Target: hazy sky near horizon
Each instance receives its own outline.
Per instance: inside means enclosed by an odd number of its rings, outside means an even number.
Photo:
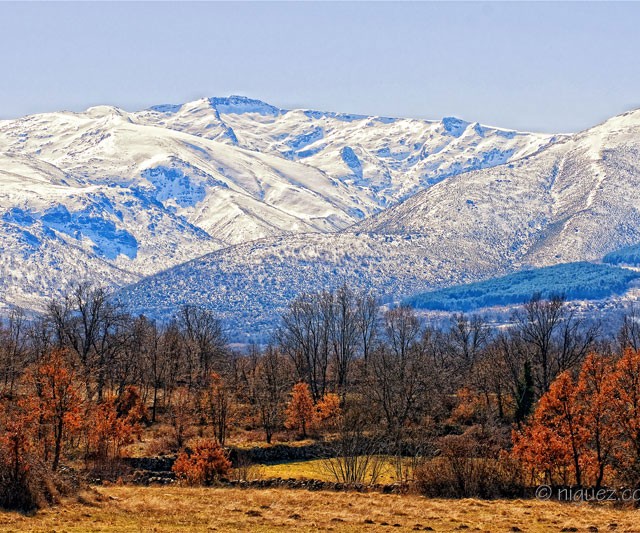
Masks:
[[[567,132],[583,129],[630,108],[640,107],[640,3],[453,2],[445,3],[328,2],[302,3],[70,2],[0,3],[0,119],[56,110],[80,110],[102,103],[135,110],[162,103],[180,103],[206,96],[247,95],[284,108],[299,107],[364,114],[438,119],[450,115],[487,124],[530,131]]]

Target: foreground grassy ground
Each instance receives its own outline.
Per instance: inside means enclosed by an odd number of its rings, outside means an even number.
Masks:
[[[497,532],[520,531],[536,532],[571,531],[608,531],[625,532],[640,531],[640,511],[590,506],[586,504],[564,504],[536,501],[511,501],[445,500],[427,499],[413,495],[395,495],[323,492],[292,490],[195,489],[170,487],[125,487],[100,487],[82,496],[81,501],[67,502],[61,506],[41,511],[34,516],[0,512],[0,531],[53,532],[124,532],[135,531],[174,532],[237,531],[270,532],[295,530],[299,532],[326,531],[351,532],[432,530],[437,531],[480,531]]]

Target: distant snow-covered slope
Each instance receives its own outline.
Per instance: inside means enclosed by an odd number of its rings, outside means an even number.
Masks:
[[[117,287],[219,249],[257,239],[304,233],[328,233],[341,230],[432,184],[465,171],[498,165],[538,151],[558,138],[491,128],[450,118],[438,122],[358,116],[302,110],[288,111],[242,97],[204,99],[178,106],[162,106],[131,113],[109,106],[93,107],[82,113],[48,113],[0,122],[0,303],[39,308],[48,297],[67,288],[73,281],[88,280]]]
[[[265,333],[272,328],[286,302],[297,294],[347,282],[353,286],[368,288],[387,299],[396,299],[430,289],[495,277],[527,267],[582,261],[598,261],[609,252],[640,241],[640,110],[622,115],[579,134],[573,135],[523,158],[496,167],[464,173],[442,181],[404,201],[335,235],[302,235],[276,238],[224,249],[146,279],[124,290],[120,296],[138,309],[158,315],[169,314],[176,304],[187,303],[209,306],[225,317],[233,337],[240,339],[246,331]]]

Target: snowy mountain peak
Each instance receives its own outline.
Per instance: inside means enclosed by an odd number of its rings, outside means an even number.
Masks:
[[[469,125],[469,123],[463,120],[456,117],[444,117],[441,121],[446,132],[454,137],[458,137],[462,135]]]
[[[151,106],[147,111],[153,111],[165,114],[174,114],[182,112],[187,113],[200,111],[213,110],[220,114],[257,114],[267,116],[277,116],[287,112],[260,100],[238,95],[232,95],[228,97],[213,97],[203,98],[182,104],[167,104]]]
[[[249,98],[244,96],[233,95],[229,97],[212,97],[208,99],[210,105],[216,109],[220,114],[237,114],[256,113],[262,115],[266,115],[277,116],[287,112],[276,107],[259,100]]]
[[[124,117],[129,114],[125,111],[115,106],[100,105],[87,108],[83,114],[93,118],[108,117]]]
[[[640,108],[636,109],[633,109],[615,116],[604,121],[601,125],[606,125],[610,128],[621,127],[636,127],[640,125]]]

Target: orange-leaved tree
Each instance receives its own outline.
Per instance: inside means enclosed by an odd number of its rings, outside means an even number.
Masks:
[[[136,386],[128,385],[124,389],[120,395],[116,398],[115,403],[117,413],[119,417],[128,419],[132,424],[137,425],[146,420],[147,420],[147,412],[144,402],[141,397],[139,389]]]
[[[286,410],[285,428],[299,430],[302,437],[307,438],[307,430],[313,428],[316,415],[315,409],[310,389],[307,383],[303,382],[299,382],[293,387],[289,404]]]
[[[619,473],[625,482],[635,486],[640,482],[640,352],[627,349],[615,367],[615,372],[612,373],[610,386],[612,400],[614,407],[614,422],[619,432],[618,439],[618,444],[615,449],[616,463]]]
[[[566,372],[560,375],[552,384],[549,390],[540,400],[535,412],[521,431],[513,431],[514,443],[513,454],[538,476],[544,474],[548,483],[573,483],[600,488],[611,475],[616,475],[623,481],[635,485],[640,479],[640,353],[628,349],[616,363],[613,358],[594,354],[589,354],[581,366],[577,382]]]
[[[326,393],[320,401],[316,405],[314,425],[329,429],[334,429],[338,426],[342,416],[341,401],[339,395],[332,393]]]
[[[140,424],[144,411],[137,401],[130,405],[119,403],[117,398],[103,400],[89,408],[87,430],[87,442],[91,455],[101,460],[113,459],[119,457],[122,447],[133,442],[134,438],[140,435],[141,428]]]
[[[47,463],[51,462],[51,467],[54,471],[58,468],[65,440],[80,431],[83,425],[84,403],[77,375],[70,363],[66,352],[55,348],[28,370],[25,376],[28,396],[26,400],[37,417],[38,433],[37,438],[41,445],[43,460]]]
[[[37,496],[30,486],[34,475],[39,476],[41,472],[34,472],[39,465],[34,444],[37,413],[23,402],[5,401],[0,404],[0,507],[7,509],[30,510],[38,506]]]
[[[578,379],[576,393],[576,400],[581,406],[583,414],[582,422],[585,426],[587,443],[589,451],[585,473],[598,490],[603,483],[607,470],[610,466],[618,438],[619,431],[615,419],[615,404],[612,400],[615,386],[613,376],[614,365],[610,358],[594,354],[589,354],[583,363]]]
[[[569,372],[564,372],[557,377],[540,401],[536,410],[529,423],[520,431],[514,431],[513,437],[514,443],[513,454],[532,470],[534,476],[545,475],[547,483],[554,484],[561,483],[566,484],[572,480],[580,487],[583,482],[583,471],[589,459],[589,450],[588,446],[589,432],[585,424],[585,413],[578,396],[577,386]]]

